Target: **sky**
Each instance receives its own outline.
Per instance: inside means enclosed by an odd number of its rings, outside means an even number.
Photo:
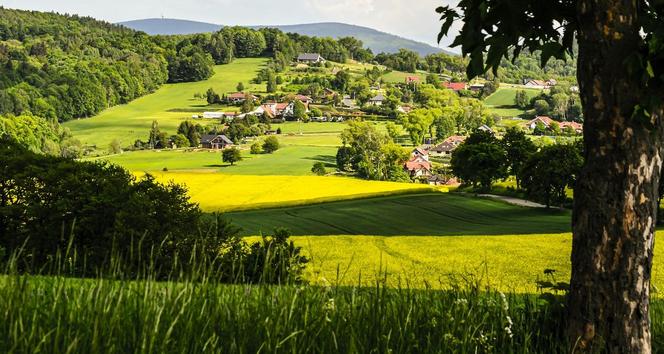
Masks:
[[[440,28],[439,15],[435,12],[435,8],[453,0],[111,0],[0,0],[0,5],[10,8],[45,11],[82,15],[113,22],[160,17],[173,18],[207,22],[224,25],[283,25],[322,22],[340,22],[368,27],[437,46],[436,37]],[[441,43],[441,47],[447,47],[452,38],[446,38]]]

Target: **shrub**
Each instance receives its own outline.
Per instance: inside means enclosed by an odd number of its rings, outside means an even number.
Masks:
[[[276,151],[280,148],[280,144],[278,138],[274,136],[271,136],[266,138],[263,144],[263,151],[268,154],[270,154]]]
[[[311,170],[311,172],[319,176],[323,176],[327,174],[326,168],[324,163],[322,162],[316,162],[313,166]]]
[[[253,154],[260,154],[264,151],[262,149],[262,145],[261,141],[258,140],[252,144],[250,149],[250,153]]]

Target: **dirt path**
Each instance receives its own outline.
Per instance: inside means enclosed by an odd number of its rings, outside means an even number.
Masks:
[[[542,204],[537,203],[522,199],[512,197],[504,196],[489,194],[480,194],[479,197],[489,198],[498,200],[503,201],[510,204],[519,206],[535,208],[546,208],[546,206]]]

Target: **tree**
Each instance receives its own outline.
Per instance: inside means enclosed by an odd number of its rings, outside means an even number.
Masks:
[[[604,0],[510,2],[495,0],[463,0],[455,7],[439,7],[444,22],[439,36],[446,35],[455,21],[461,20],[464,24],[454,43],[461,46],[463,56],[470,56],[467,72],[471,78],[491,70],[496,73],[503,59],[520,53],[525,49],[531,52],[541,51],[542,67],[553,57],[563,59],[577,48],[578,79],[584,119],[584,166],[577,179],[574,192],[572,271],[568,301],[568,339],[576,349],[614,352],[647,353],[652,352],[649,304],[654,232],[663,153],[664,126],[662,119],[664,108],[664,67],[661,60],[664,50],[661,44],[663,26],[661,4],[657,2]]]
[[[438,88],[440,85],[441,84],[439,76],[435,74],[431,73],[426,76],[426,83]]]
[[[113,139],[113,140],[109,145],[109,152],[112,154],[119,154],[123,151],[120,143],[118,139]]]
[[[250,94],[247,94],[241,108],[241,112],[244,113],[248,113],[253,111],[255,107],[254,106],[254,101]]]
[[[265,139],[265,140],[262,147],[264,152],[268,154],[270,154],[276,151],[280,148],[280,144],[278,138],[274,136],[270,136]]]
[[[469,183],[475,187],[479,187],[482,191],[486,192],[490,191],[493,182],[498,179],[507,177],[507,163],[505,150],[494,136],[482,131],[476,131],[462,144],[452,153],[451,166],[453,174],[461,179],[465,183]]]
[[[307,110],[305,105],[301,101],[297,100],[294,101],[293,115],[295,119],[299,120],[303,120],[308,117],[307,116]]]
[[[174,146],[176,148],[190,147],[190,142],[188,138],[184,135],[182,134],[178,134],[176,135],[171,137],[171,142]]]
[[[540,99],[541,100],[536,100],[533,105],[533,107],[535,110],[537,115],[542,116],[549,114],[550,108],[549,104],[546,100]]]
[[[514,102],[517,107],[524,110],[528,108],[529,104],[529,99],[527,94],[525,90],[517,90],[515,96],[515,102]]]
[[[543,148],[538,152],[532,155],[524,165],[522,170],[523,178],[523,187],[526,191],[529,197],[542,202],[548,207],[554,204],[561,205],[567,199],[566,188],[574,188],[574,184],[579,173],[583,163],[583,159],[579,150],[575,145],[551,145]]]
[[[215,104],[220,102],[221,100],[220,96],[211,88],[209,88],[206,93],[206,98],[209,105]]]
[[[414,145],[419,145],[423,143],[428,132],[431,137],[432,127],[434,121],[434,117],[440,110],[421,109],[417,109],[402,117],[401,122],[402,126],[407,130]]]
[[[506,153],[506,160],[509,173],[515,176],[517,189],[520,189],[521,185],[523,166],[531,155],[537,151],[536,147],[532,140],[526,136],[525,132],[515,127],[512,127],[507,130],[501,142],[502,145]]]
[[[151,129],[149,135],[148,142],[150,149],[162,149],[166,147],[167,139],[167,135],[165,132],[161,132],[158,123],[155,119],[152,123]]]
[[[255,155],[260,154],[263,152],[262,146],[262,142],[260,140],[256,140],[251,146],[250,149],[250,153]]]
[[[222,158],[223,162],[232,164],[231,165],[235,165],[233,164],[242,160],[241,152],[238,148],[232,147],[233,148],[228,148],[223,150],[222,154]]]
[[[546,135],[547,131],[547,128],[542,121],[537,121],[534,129],[533,130],[533,134],[535,135],[542,136]]]
[[[311,170],[311,172],[319,176],[325,176],[327,173],[325,165],[323,162],[315,162]]]
[[[242,83],[244,82],[239,82],[236,87],[237,92],[244,92],[245,88],[244,84]]]
[[[396,142],[397,140],[401,135],[401,130],[399,126],[392,122],[388,122],[386,125],[387,132],[389,137],[391,138],[393,142]]]
[[[189,142],[185,145],[181,145],[179,144],[176,146],[183,147],[187,146],[192,147],[198,147],[200,144],[201,132],[203,132],[203,126],[197,125],[190,121],[185,121],[180,123],[177,133],[182,135],[186,137]]]
[[[266,91],[269,93],[273,93],[277,91],[277,84],[274,72],[270,70],[268,73]]]

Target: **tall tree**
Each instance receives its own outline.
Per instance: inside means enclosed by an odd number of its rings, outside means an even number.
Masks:
[[[573,51],[575,37],[578,43],[578,79],[585,122],[584,137],[585,162],[574,191],[572,272],[568,305],[568,339],[579,349],[603,349],[610,352],[647,353],[652,352],[649,313],[650,284],[658,193],[662,162],[664,98],[664,8],[661,1],[585,0],[515,1],[492,0],[462,0],[456,7],[446,6],[437,9],[444,21],[439,38],[446,35],[456,20],[465,22],[454,42],[470,60],[467,69],[468,76],[475,77],[492,69],[496,73],[501,61],[526,49],[532,52],[540,50],[543,66],[553,56],[562,59]]]
[[[501,142],[506,152],[507,162],[510,173],[515,176],[517,189],[521,188],[522,172],[523,166],[528,159],[536,150],[535,144],[526,135],[523,131],[515,127],[508,129]]]

